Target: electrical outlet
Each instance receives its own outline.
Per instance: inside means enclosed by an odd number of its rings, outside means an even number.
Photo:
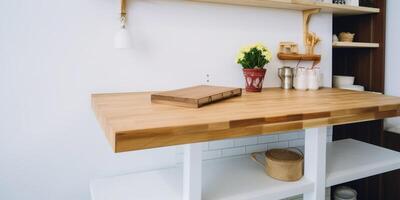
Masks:
[[[206,84],[209,84],[211,80],[211,78],[210,74],[206,74]]]

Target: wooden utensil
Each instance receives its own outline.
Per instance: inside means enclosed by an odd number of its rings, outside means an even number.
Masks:
[[[242,92],[242,88],[237,88],[214,86],[204,85],[197,86],[175,90],[157,93],[151,95],[151,102],[156,103],[179,106],[185,107],[196,108],[218,101],[229,98],[237,96],[241,96]]]

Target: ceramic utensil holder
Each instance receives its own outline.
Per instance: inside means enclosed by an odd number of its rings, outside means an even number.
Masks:
[[[307,80],[307,70],[304,68],[297,68],[295,72],[294,82],[294,86],[296,90],[306,90],[308,89]]]
[[[320,73],[319,69],[314,68],[314,69],[297,68],[294,79],[294,86],[296,90],[318,90],[320,87]]]
[[[307,72],[307,85],[309,90],[318,90],[320,87],[319,82],[320,84],[320,80],[319,71],[318,69],[308,69]]]

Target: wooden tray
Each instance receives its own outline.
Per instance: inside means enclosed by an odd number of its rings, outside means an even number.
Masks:
[[[237,96],[241,96],[242,92],[242,88],[235,88],[214,86],[204,85],[197,86],[181,89],[152,94],[151,99],[152,103],[156,103],[186,107],[194,108],[198,108],[205,105],[221,100]]]

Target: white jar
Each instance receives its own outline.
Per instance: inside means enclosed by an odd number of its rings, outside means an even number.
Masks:
[[[304,68],[297,68],[296,71],[294,79],[294,86],[296,90],[306,90],[308,89],[307,76],[307,70]]]
[[[336,189],[334,193],[334,200],[357,200],[357,192],[353,189],[345,186],[341,186]]]
[[[308,69],[307,72],[307,88],[310,90],[318,90],[320,88],[319,71],[318,69]]]

